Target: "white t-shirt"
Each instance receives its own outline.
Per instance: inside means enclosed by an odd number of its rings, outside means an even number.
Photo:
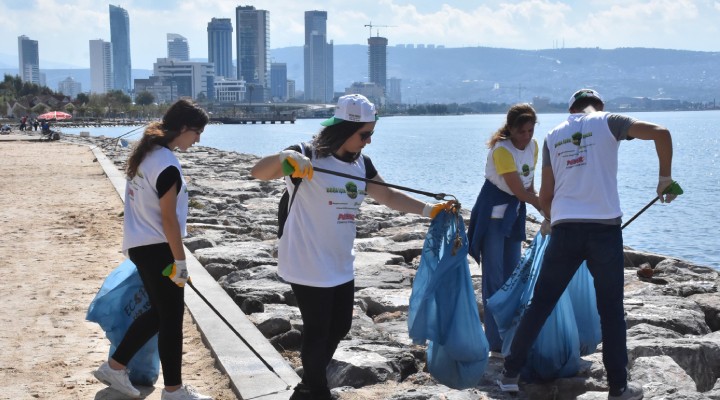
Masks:
[[[618,152],[620,137],[613,134],[608,125],[608,112],[595,112],[588,114],[571,114],[566,121],[559,125],[549,133],[546,139],[546,145],[555,180],[554,195],[551,211],[551,218],[553,225],[564,220],[612,220],[622,217],[617,186]]]
[[[312,180],[304,179],[298,189],[284,227],[284,232],[279,242],[278,257],[278,274],[287,282],[316,287],[334,287],[354,279],[354,262],[355,254],[353,248],[356,231],[355,219],[366,194],[366,182],[315,172]],[[332,156],[317,159],[313,155],[312,164],[317,167],[364,178],[366,171],[363,157],[350,163],[339,160]],[[291,194],[294,186],[290,179],[285,177],[287,187]]]
[[[510,139],[498,141],[488,153],[485,170],[485,178],[494,184],[501,190],[511,195],[514,195],[502,176],[503,174],[511,172],[517,172],[524,188],[527,189],[531,187],[533,183],[535,168],[537,163],[538,147],[536,140],[532,139],[524,149],[518,149],[512,143]],[[491,218],[503,218],[508,204],[504,204],[493,207]]]
[[[160,200],[157,190],[157,184],[158,178],[163,171],[170,166],[176,167],[180,173],[182,184],[177,196],[176,212],[180,227],[181,235],[186,237],[186,225],[188,210],[188,194],[186,184],[179,161],[170,149],[161,146],[157,146],[148,153],[140,164],[135,177],[127,181],[125,195],[124,220],[123,253],[127,255],[127,249],[147,245],[168,242],[164,233],[161,217]]]

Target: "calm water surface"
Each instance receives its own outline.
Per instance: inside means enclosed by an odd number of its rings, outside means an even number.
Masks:
[[[719,223],[716,192],[720,189],[720,138],[716,131],[720,118],[720,111],[698,112],[632,113],[627,115],[666,126],[672,132],[674,147],[673,176],[686,192],[671,204],[656,203],[624,229],[625,244],[636,249],[669,255],[720,268],[720,241],[716,232]],[[487,151],[485,144],[489,137],[504,121],[505,115],[467,115],[435,117],[388,117],[379,119],[371,144],[363,151],[372,158],[379,172],[387,182],[436,193],[441,192],[455,195],[467,209],[471,208],[482,185]],[[321,120],[301,119],[294,124],[210,125],[205,130],[200,144],[215,148],[259,155],[274,153],[290,145],[311,139],[319,130]],[[626,221],[655,197],[658,166],[653,141],[624,141],[620,146],[619,187],[622,210]],[[540,144],[548,131],[566,118],[566,114],[540,114],[535,136]],[[116,137],[130,131],[131,127],[63,129],[68,134],[90,129],[91,134]],[[536,189],[540,186],[540,167],[536,171]],[[143,130],[138,130],[128,138],[137,139]],[[419,196],[426,201],[432,200]]]

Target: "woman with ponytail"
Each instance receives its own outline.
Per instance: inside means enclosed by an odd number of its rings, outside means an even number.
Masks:
[[[182,239],[186,234],[186,224],[188,209],[188,193],[181,166],[172,150],[177,149],[185,151],[200,140],[200,136],[209,120],[207,113],[196,105],[187,100],[182,99],[171,105],[160,122],[155,122],[147,127],[142,137],[136,144],[128,160],[126,170],[127,180],[125,196],[123,252],[137,267],[151,306],[133,322],[113,354],[94,374],[99,380],[129,397],[137,398],[142,395],[130,382],[126,366],[134,355],[149,339],[158,333],[158,347],[165,385],[161,395],[161,400],[186,399],[212,399],[196,392],[191,386],[183,384],[181,378],[184,301],[184,286],[189,278]]]
[[[482,299],[485,307],[488,299],[500,289],[513,272],[521,257],[521,243],[525,238],[526,202],[540,210],[539,199],[534,189],[534,173],[538,155],[538,146],[533,136],[537,118],[535,110],[528,104],[515,104],[507,112],[505,124],[492,134],[487,144],[489,149],[485,169],[485,182],[477,198],[468,227],[469,253],[482,267]],[[500,356],[503,346],[492,312],[484,307],[484,326],[492,356]]]

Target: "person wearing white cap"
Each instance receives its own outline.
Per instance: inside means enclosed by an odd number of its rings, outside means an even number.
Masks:
[[[331,399],[325,371],[340,341],[351,329],[354,298],[354,253],[353,248],[356,231],[355,219],[365,196],[369,195],[382,204],[399,211],[418,214],[433,218],[442,210],[450,208],[455,202],[427,204],[397,190],[381,185],[324,173],[313,174],[313,166],[345,174],[383,182],[370,158],[361,153],[365,146],[371,143],[378,118],[375,105],[362,95],[350,94],[339,98],[333,117],[322,122],[323,129],[313,138],[312,143],[291,146],[279,153],[263,157],[251,170],[252,176],[263,181],[284,177],[288,190],[295,188],[291,178],[305,178],[298,187],[278,244],[278,274],[291,285],[303,320],[301,355],[303,370],[302,381],[295,389],[290,399],[295,400],[309,399],[318,400]],[[311,157],[304,156],[310,151]]]
[[[521,319],[512,342],[509,355],[505,357],[504,374],[497,382],[503,391],[518,391],[518,377],[539,332],[578,268],[585,259],[594,280],[598,311],[601,319],[603,361],[607,375],[609,390],[608,399],[637,400],[644,398],[642,386],[633,382],[628,382],[627,365],[626,325],[623,306],[624,292],[624,261],[621,222],[622,214],[617,186],[618,151],[620,140],[642,139],[654,141],[659,163],[659,179],[656,196],[663,202],[670,202],[676,197],[666,191],[671,187],[672,145],[671,134],[666,128],[619,114],[604,112],[604,103],[597,90],[581,89],[573,94],[569,101],[570,116],[547,135],[542,152],[542,178],[539,199],[545,215],[550,217],[544,223],[546,230],[551,224],[552,238],[547,247],[530,306]]]

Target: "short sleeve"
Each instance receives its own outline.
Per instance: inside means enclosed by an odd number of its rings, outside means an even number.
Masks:
[[[493,152],[492,156],[496,171],[500,175],[511,172],[517,172],[517,167],[515,161],[512,155],[506,148],[502,147],[497,147]]]
[[[378,173],[374,165],[369,156],[363,154],[362,156],[364,160],[366,173],[365,179],[371,179],[375,178],[378,174]]]
[[[638,121],[637,119],[623,115],[619,114],[610,113],[607,118],[608,127],[613,135],[617,140],[632,140],[633,138],[628,136],[628,132],[631,125]]]
[[[167,191],[175,184],[177,193],[179,193],[182,186],[182,182],[180,172],[177,167],[173,166],[169,166],[164,170],[162,171],[158,177],[156,184],[156,189],[158,194],[158,198],[162,198]]]

